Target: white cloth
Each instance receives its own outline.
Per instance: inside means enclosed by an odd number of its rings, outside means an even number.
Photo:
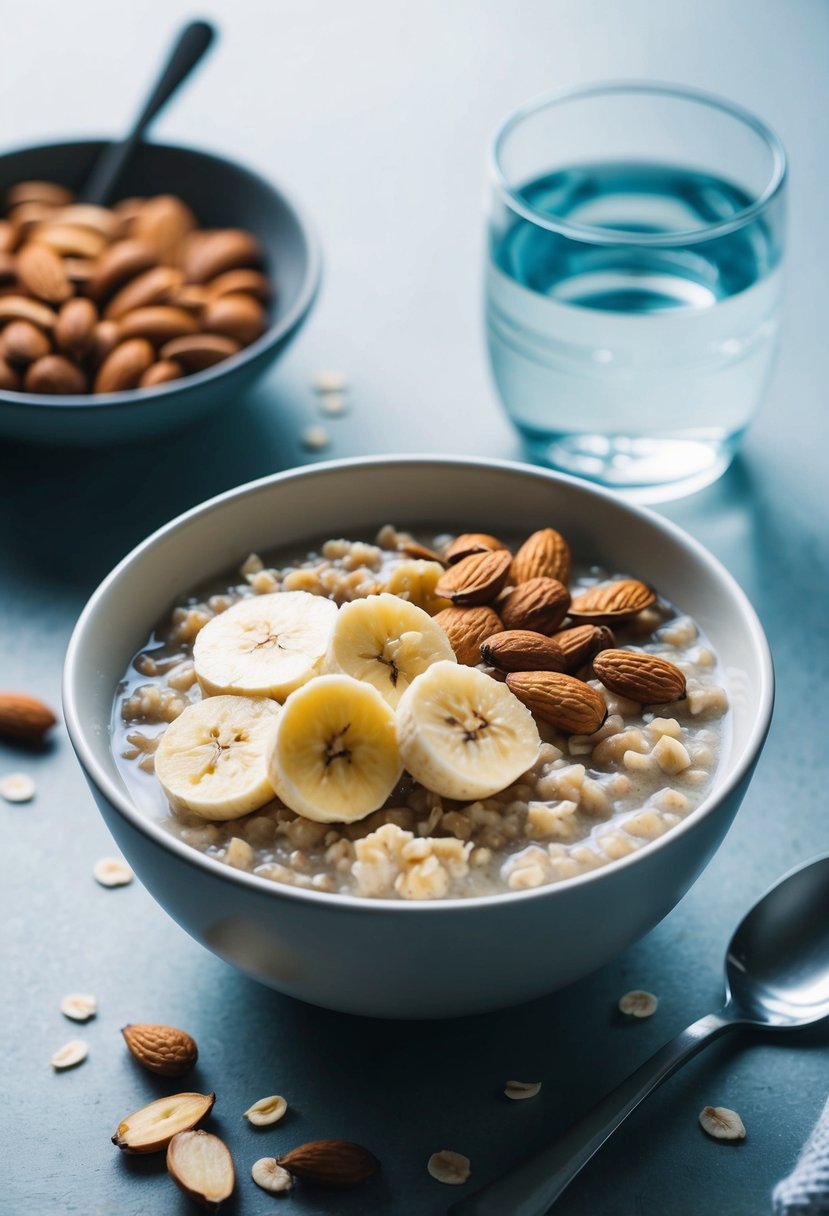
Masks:
[[[775,1216],[829,1216],[829,1099],[820,1116],[791,1173],[778,1183],[773,1192],[773,1209]]]

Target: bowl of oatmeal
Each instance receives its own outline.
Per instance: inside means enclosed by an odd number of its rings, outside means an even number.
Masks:
[[[97,804],[121,849],[153,896],[197,940],[237,967],[282,992],[326,1007],[375,1016],[436,1018],[495,1009],[548,993],[601,965],[655,925],[683,895],[722,841],[745,791],[769,726],[774,683],[766,638],[748,601],[720,563],[673,524],[585,484],[538,469],[497,461],[402,457],[340,461],[277,475],[226,493],[166,525],[125,558],[95,592],[76,626],[65,663],[64,702],[70,735]]]

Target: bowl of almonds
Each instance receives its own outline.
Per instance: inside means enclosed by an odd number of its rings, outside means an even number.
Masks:
[[[140,145],[124,172],[110,207],[87,205],[78,196],[104,144],[95,141],[31,148],[0,157],[0,434],[17,439],[74,444],[127,442],[183,427],[210,410],[231,403],[271,366],[300,327],[313,303],[319,280],[319,252],[305,220],[281,191],[243,166],[197,150],[150,144]]]

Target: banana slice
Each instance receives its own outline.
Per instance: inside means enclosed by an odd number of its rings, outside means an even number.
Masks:
[[[268,770],[271,782],[285,805],[304,817],[320,822],[346,823],[360,820],[383,805],[403,773],[397,745],[393,712],[374,688],[343,674],[323,675],[291,694],[284,705],[269,753]]]
[[[209,820],[231,820],[251,812],[273,800],[274,790],[268,777],[266,755],[282,709],[274,700],[229,695],[208,698],[190,705],[166,729],[155,755],[155,772],[170,803]]]
[[[271,697],[281,702],[295,689],[318,673],[337,614],[337,607],[332,601],[305,591],[289,591],[256,596],[240,601],[209,621],[196,636],[193,657],[198,682],[205,696],[224,694]]]
[[[395,595],[383,593],[347,603],[340,609],[329,642],[324,664],[325,670],[341,672],[373,685],[393,708],[413,680],[433,663],[440,660],[456,662],[455,654],[446,634],[423,609]]]
[[[386,583],[386,591],[403,598],[426,611],[430,616],[452,606],[452,601],[436,594],[435,589],[437,583],[445,572],[443,565],[435,560],[414,559],[397,564],[391,572]]]
[[[483,799],[507,787],[535,762],[541,742],[533,716],[505,685],[477,669],[448,662],[437,662],[415,679],[401,698],[396,711],[398,742],[404,766],[416,780],[436,794],[458,800]]]

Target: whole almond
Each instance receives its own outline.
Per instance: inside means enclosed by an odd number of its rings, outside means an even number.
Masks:
[[[61,304],[72,296],[73,290],[65,271],[61,257],[47,245],[31,242],[24,245],[17,254],[16,263],[18,279],[34,296],[48,303]]]
[[[648,653],[623,649],[606,649],[593,658],[593,669],[596,676],[605,687],[617,694],[643,704],[662,704],[684,699],[686,692],[686,681],[684,673],[670,661]]]
[[[29,366],[24,379],[24,387],[27,392],[50,395],[75,395],[87,392],[88,388],[85,374],[79,367],[64,356],[55,354],[47,354]]]
[[[486,604],[494,600],[503,587],[510,569],[512,558],[507,549],[476,552],[456,562],[445,571],[436,584],[435,594],[450,599],[454,604],[464,606]]]
[[[29,235],[40,244],[46,245],[59,255],[94,259],[100,256],[106,245],[105,239],[99,233],[80,225],[60,223],[49,218],[31,227]]]
[[[569,675],[546,671],[514,672],[507,675],[506,680],[508,687],[536,717],[567,733],[590,735],[600,728],[607,715],[607,708],[604,699],[593,687]]]
[[[185,374],[182,366],[173,360],[162,360],[155,363],[144,372],[137,387],[144,388],[156,387],[169,382],[180,379]]]
[[[0,355],[0,390],[5,391],[20,391],[21,387],[21,383],[20,378],[16,370]]]
[[[224,335],[234,339],[244,345],[250,344],[264,332],[266,325],[265,311],[259,301],[250,296],[239,293],[220,296],[208,302],[203,312],[202,323],[208,331]]]
[[[204,1094],[191,1092],[185,1092],[157,1099],[129,1115],[121,1121],[112,1137],[112,1142],[124,1152],[140,1154],[156,1152],[166,1149],[173,1137],[182,1132],[192,1130],[211,1110],[215,1102],[215,1093]]]
[[[442,610],[433,617],[433,621],[441,627],[448,637],[459,663],[475,667],[481,660],[481,642],[504,629],[500,619],[493,609],[483,606],[476,607],[453,607]]]
[[[143,374],[156,359],[152,345],[145,338],[133,338],[118,344],[105,359],[95,377],[94,392],[117,392],[130,390],[136,388]]]
[[[118,222],[118,237],[125,238],[131,234],[132,226],[146,202],[147,198],[136,196],[130,196],[114,204],[112,211]]]
[[[262,302],[267,302],[272,294],[272,287],[266,276],[260,272],[252,269],[237,269],[223,273],[206,284],[206,292],[207,298],[212,300],[224,295],[242,293],[252,296]]]
[[[17,246],[27,239],[36,227],[53,219],[57,210],[53,205],[35,201],[30,201],[18,205],[8,211],[7,217],[15,229]]]
[[[258,266],[262,260],[261,247],[255,237],[245,230],[228,228],[202,234],[202,239],[190,245],[185,257],[184,270],[187,281],[193,283],[206,283],[228,270]]]
[[[200,315],[208,300],[208,296],[205,286],[185,283],[174,291],[171,296],[170,303]]]
[[[489,534],[479,533],[463,533],[458,536],[450,543],[445,552],[444,559],[450,565],[476,553],[486,552],[505,549],[507,547],[497,538]]]
[[[180,199],[172,195],[160,195],[149,199],[140,207],[132,223],[131,235],[155,249],[161,262],[176,264],[181,254],[184,240],[188,233],[196,227],[196,219],[189,207]]]
[[[406,541],[398,544],[398,551],[414,559],[435,562],[442,566],[446,564],[443,558],[434,550],[416,541]]]
[[[18,240],[19,230],[17,226],[7,219],[0,219],[0,250],[4,253],[11,253],[16,247]]]
[[[50,708],[39,699],[28,694],[12,692],[0,692],[0,737],[26,743],[38,742],[56,722],[56,717]]]
[[[597,622],[619,620],[632,616],[653,604],[657,598],[655,592],[644,583],[633,579],[624,579],[594,587],[574,597],[569,614],[575,620],[590,620]]]
[[[121,339],[144,337],[156,346],[179,337],[198,332],[198,324],[194,317],[186,310],[167,305],[156,305],[136,309],[122,316],[118,321]]]
[[[86,354],[93,346],[98,315],[95,306],[91,300],[81,297],[77,297],[67,301],[59,312],[55,328],[55,339],[60,349],[74,358],[79,358]]]
[[[45,304],[22,295],[11,294],[0,297],[0,324],[10,320],[25,320],[45,330],[51,330],[54,326],[56,318],[54,311]]]
[[[119,228],[119,219],[109,208],[91,204],[75,203],[62,207],[54,213],[54,222],[75,227],[87,228],[101,236],[107,242],[116,239]]]
[[[549,577],[537,577],[518,584],[499,605],[498,609],[506,629],[520,629],[549,634],[555,632],[567,614],[570,603],[570,594],[566,586],[557,580]]]
[[[570,580],[572,560],[570,548],[565,538],[553,528],[545,528],[533,533],[518,550],[514,557],[510,582],[520,583],[536,577],[549,577],[557,580],[566,586]]]
[[[611,630],[604,626],[586,624],[569,628],[555,633],[552,638],[556,643],[563,654],[565,663],[564,670],[571,673],[588,663],[599,651],[615,646],[615,639]]]
[[[159,353],[162,360],[174,360],[184,367],[187,372],[196,372],[206,369],[238,352],[240,348],[239,343],[225,336],[206,333],[185,336],[171,340],[162,346]]]
[[[172,302],[174,294],[182,284],[183,278],[181,271],[171,266],[158,266],[145,271],[132,279],[114,295],[104,310],[104,316],[108,319],[118,319],[135,309]]]
[[[74,198],[72,191],[65,187],[54,182],[39,180],[29,180],[16,183],[8,188],[6,192],[6,205],[10,208],[26,202],[34,202],[45,203],[53,207],[63,206],[72,202]]]
[[[120,330],[117,322],[110,320],[97,321],[94,330],[92,344],[89,354],[89,360],[93,369],[98,369],[118,344],[120,339]]]
[[[86,287],[94,300],[101,301],[107,299],[124,283],[156,265],[158,261],[158,255],[154,249],[143,242],[132,239],[126,239],[117,242],[108,247],[101,257]]]
[[[151,1072],[161,1076],[178,1077],[191,1069],[197,1061],[198,1051],[195,1040],[187,1033],[177,1028],[160,1024],[130,1024],[122,1029],[122,1034],[129,1050],[136,1060]]]
[[[287,1154],[276,1158],[277,1163],[295,1176],[310,1184],[329,1186],[347,1186],[356,1185],[365,1181],[376,1173],[380,1164],[373,1154],[358,1144],[349,1141],[328,1139],[309,1142],[294,1149]]]
[[[556,643],[546,635],[528,630],[508,630],[497,634],[493,637],[485,639],[480,648],[481,658],[489,665],[505,672],[534,671],[547,671],[560,672],[565,669],[564,655]]]
[[[49,340],[40,328],[25,320],[13,321],[3,330],[1,344],[3,357],[10,363],[20,365],[27,365],[48,354],[51,348]]]
[[[177,1133],[171,1140],[167,1148],[166,1163],[169,1175],[183,1193],[198,1203],[216,1213],[219,1207],[233,1192],[235,1185],[235,1175],[232,1157],[225,1143],[217,1136],[202,1130],[190,1130]]]

